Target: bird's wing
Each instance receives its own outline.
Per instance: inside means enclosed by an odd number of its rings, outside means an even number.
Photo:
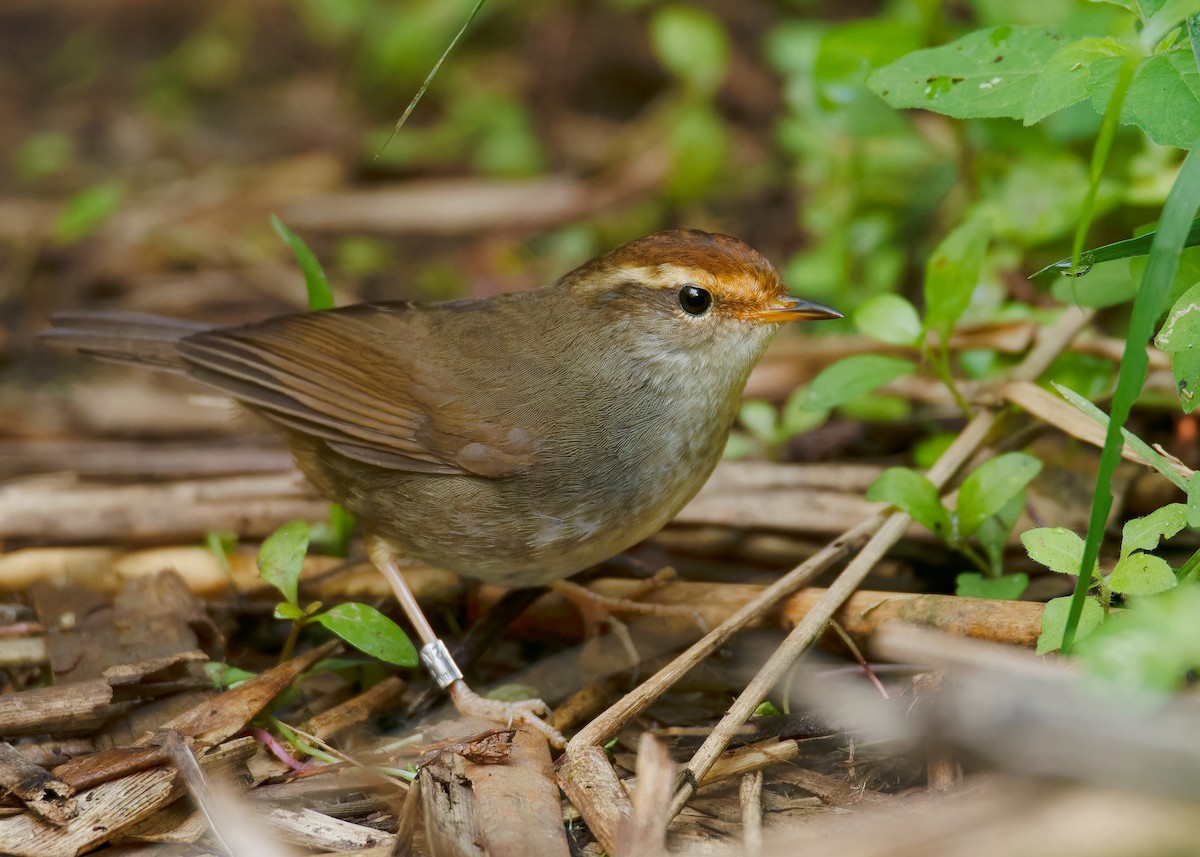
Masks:
[[[439,474],[467,474],[496,478],[517,475],[535,463],[536,441],[524,428],[488,419],[488,409],[480,404],[492,391],[461,389],[464,380],[422,352],[423,330],[412,309],[401,303],[284,316],[246,327],[201,332],[183,339],[178,350],[197,379],[224,391],[281,426],[321,440],[337,452],[361,462],[399,471]]]

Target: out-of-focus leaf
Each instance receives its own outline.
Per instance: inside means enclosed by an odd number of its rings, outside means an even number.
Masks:
[[[290,604],[298,603],[298,581],[303,569],[303,563],[309,543],[309,525],[302,521],[294,521],[280,527],[263,542],[257,556],[257,564],[260,577],[266,582],[276,587]]]
[[[1062,647],[1063,636],[1071,599],[1065,596],[1053,599],[1046,604],[1043,612],[1041,633],[1037,642],[1036,653],[1040,655],[1055,651]],[[1075,639],[1082,640],[1094,632],[1104,619],[1104,610],[1096,599],[1089,596],[1084,600],[1082,613],[1078,623]]]
[[[963,572],[956,576],[956,595],[962,597],[970,597],[1000,600],[1014,600],[1020,597],[1028,586],[1029,576],[1023,573],[1008,574],[998,578],[987,578],[976,572]]]
[[[893,467],[885,470],[869,487],[865,496],[868,501],[880,501],[892,504],[943,540],[949,540],[952,535],[952,526],[948,510],[943,506],[937,489],[926,476],[906,468]]]
[[[958,529],[961,536],[967,537],[973,534],[984,520],[997,513],[1041,471],[1043,465],[1037,458],[1021,453],[1006,453],[984,463],[967,477],[960,488],[956,505]]]
[[[105,221],[119,209],[127,194],[127,186],[123,181],[114,179],[91,186],[77,193],[67,201],[55,221],[53,228],[53,238],[63,244],[70,244],[81,240],[95,233]]]
[[[829,410],[842,404],[866,395],[881,386],[915,371],[916,367],[911,361],[884,355],[863,354],[845,358],[827,367],[812,381],[803,400],[803,407],[807,410]]]
[[[868,337],[887,344],[912,346],[917,343],[923,331],[921,320],[916,310],[911,303],[901,296],[892,294],[882,294],[870,298],[858,307],[853,314],[853,321],[858,330]]]
[[[924,288],[926,307],[925,325],[927,329],[937,334],[942,343],[947,340],[955,325],[969,304],[978,281],[989,238],[988,228],[981,218],[972,218],[961,224],[945,237],[932,254],[926,266]]]
[[[723,80],[728,69],[730,49],[728,36],[721,20],[709,12],[693,6],[669,5],[658,9],[651,20],[650,31],[652,46],[661,63],[674,75],[702,92],[712,92]]]

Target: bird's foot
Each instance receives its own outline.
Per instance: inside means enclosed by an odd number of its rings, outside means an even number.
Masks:
[[[640,585],[626,597],[618,597],[603,595],[571,581],[559,580],[550,584],[550,588],[576,606],[590,629],[611,625],[619,615],[652,616],[666,618],[683,618],[692,621],[703,631],[708,632],[707,624],[698,610],[690,606],[652,603],[635,600],[665,585],[675,578],[673,569],[663,569]]]
[[[473,691],[462,679],[450,683],[447,689],[457,711],[462,715],[473,716],[505,724],[510,728],[515,724],[524,725],[542,734],[554,748],[563,749],[566,744],[564,736],[539,716],[549,712],[549,708],[540,698],[509,702],[482,697]]]

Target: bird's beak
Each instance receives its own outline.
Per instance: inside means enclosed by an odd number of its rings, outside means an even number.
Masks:
[[[827,306],[790,296],[782,296],[772,305],[756,312],[751,316],[753,320],[764,323],[779,323],[802,320],[842,319],[843,314]]]

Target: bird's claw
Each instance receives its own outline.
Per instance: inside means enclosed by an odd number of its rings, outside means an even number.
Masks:
[[[478,717],[496,722],[506,723],[509,728],[515,725],[524,725],[543,735],[551,745],[558,749],[564,748],[566,744],[565,736],[540,717],[551,711],[545,702],[539,699],[531,699],[509,702],[481,697],[461,680],[457,680],[448,689],[456,709],[460,714]]]

